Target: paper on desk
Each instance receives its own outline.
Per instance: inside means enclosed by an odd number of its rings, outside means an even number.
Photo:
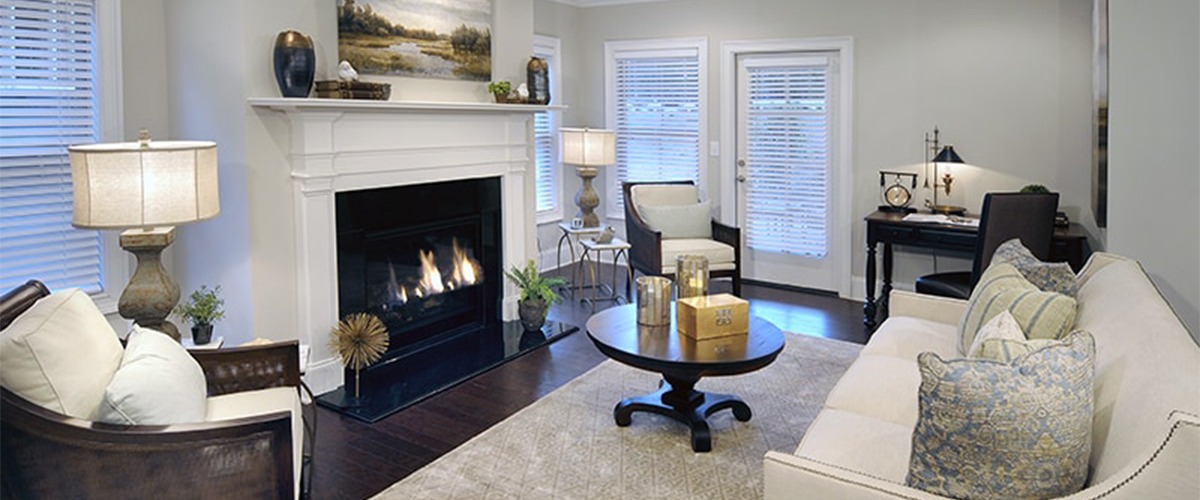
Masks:
[[[949,216],[942,214],[923,214],[913,213],[905,216],[903,220],[908,222],[927,223],[935,223],[974,227],[978,227],[979,223],[979,218],[972,218],[956,216]]]

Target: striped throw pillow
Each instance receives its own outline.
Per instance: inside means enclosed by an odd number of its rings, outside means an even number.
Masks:
[[[1027,281],[1017,269],[1010,264],[999,263],[989,266],[976,285],[959,326],[958,348],[961,355],[967,356],[977,334],[981,327],[1002,311],[1010,311],[1028,339],[1058,339],[1064,337],[1073,328],[1076,312],[1076,302],[1073,298],[1054,292],[1043,292]]]

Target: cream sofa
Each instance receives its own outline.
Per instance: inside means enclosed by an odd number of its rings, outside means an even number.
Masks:
[[[1096,253],[1080,273],[1076,328],[1091,332],[1096,342],[1095,398],[1089,478],[1084,489],[1067,498],[1200,499],[1200,349],[1136,261],[1111,254]],[[794,454],[769,452],[764,460],[765,498],[938,498],[905,485],[910,455],[912,433],[917,420],[917,395],[920,379],[915,356],[929,350],[947,359],[959,357],[956,346],[957,324],[967,301],[896,292],[891,295],[891,317],[879,327],[859,356],[836,385]]]

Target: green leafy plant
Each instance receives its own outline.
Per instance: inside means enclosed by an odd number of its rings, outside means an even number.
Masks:
[[[535,265],[534,260],[530,259],[523,270],[515,266],[505,272],[506,277],[521,289],[520,301],[533,300],[539,300],[547,304],[560,302],[561,298],[553,288],[567,284],[566,280],[560,277],[547,277],[540,275]]]
[[[512,86],[510,82],[502,80],[500,81],[492,82],[488,84],[488,91],[493,94],[502,94],[506,95],[512,90]]]
[[[1048,188],[1043,185],[1037,184],[1031,184],[1023,187],[1020,191],[1022,193],[1049,193],[1051,192]]]
[[[196,326],[210,325],[214,322],[223,318],[224,314],[223,310],[224,300],[219,297],[220,285],[211,290],[202,285],[200,289],[192,292],[187,302],[180,304],[176,307],[176,312]]]

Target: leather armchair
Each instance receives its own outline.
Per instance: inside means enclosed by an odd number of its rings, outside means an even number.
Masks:
[[[665,200],[662,204],[695,203],[699,201],[698,191],[692,181],[670,181],[641,183],[626,182],[622,185],[625,204],[626,235],[631,246],[629,260],[633,269],[645,275],[673,277],[675,272],[675,259],[679,254],[688,253],[708,254],[711,278],[731,277],[734,295],[741,296],[741,267],[740,262],[741,240],[739,228],[723,224],[715,220],[711,220],[712,240],[694,239],[667,240],[664,244],[663,233],[651,227],[638,211],[639,202],[657,203],[652,200]],[[665,190],[657,190],[660,186]]]
[[[0,390],[0,470],[0,489],[4,498],[146,498],[182,496],[212,498],[295,498],[299,493],[297,485],[301,470],[292,411],[285,410],[221,420],[179,425],[114,425],[70,417],[39,406],[4,388]],[[206,378],[209,399],[220,395],[282,387],[293,388],[294,406],[298,408],[300,383],[298,342],[291,341],[261,346],[229,348],[216,351],[192,352]],[[0,297],[0,329],[7,327],[11,321],[50,292],[41,283],[32,281]],[[290,396],[277,390],[257,397]]]

